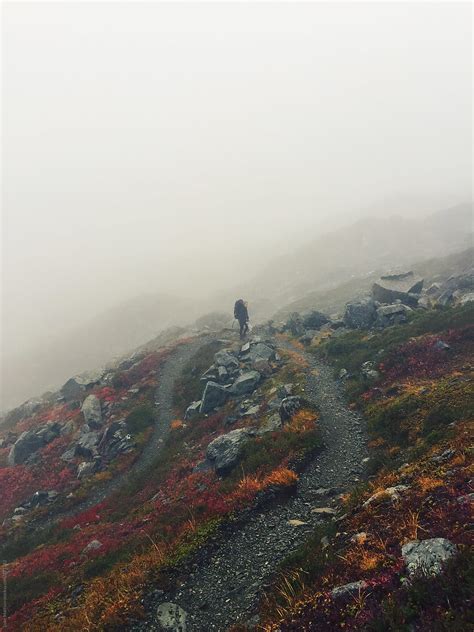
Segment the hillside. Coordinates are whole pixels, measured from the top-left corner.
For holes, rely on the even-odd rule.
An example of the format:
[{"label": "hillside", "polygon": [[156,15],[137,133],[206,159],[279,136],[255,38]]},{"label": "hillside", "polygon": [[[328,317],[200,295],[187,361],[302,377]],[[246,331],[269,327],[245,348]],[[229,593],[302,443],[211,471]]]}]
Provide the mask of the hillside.
[{"label": "hillside", "polygon": [[4,359],[5,369],[2,378],[2,408],[6,410],[28,398],[48,390],[54,390],[71,375],[105,364],[112,358],[128,352],[170,326],[189,326],[195,319],[211,311],[228,312],[232,318],[232,307],[236,297],[243,296],[250,300],[252,321],[256,323],[272,317],[276,311],[284,314],[316,304],[330,313],[337,311],[358,292],[363,292],[381,271],[397,266],[410,266],[431,258],[442,259],[446,255],[472,246],[472,205],[466,204],[433,214],[422,220],[396,217],[366,218],[353,225],[343,227],[334,232],[319,236],[306,244],[296,242],[290,249],[293,254],[270,260],[263,270],[255,266],[255,274],[244,279],[240,285],[210,292],[202,278],[199,299],[188,299],[154,293],[129,299],[101,314],[94,314],[94,305],[90,306],[91,317],[84,325],[57,338],[52,331],[43,333],[40,347],[19,355],[12,355]]},{"label": "hillside", "polygon": [[361,630],[402,629],[460,631],[470,627],[469,581],[472,571],[467,524],[472,492],[469,474],[472,464],[468,441],[474,412],[472,357],[474,352],[472,274],[449,278],[416,298],[420,306],[349,303],[342,324],[318,312],[291,318],[277,331],[271,323],[260,325],[243,344],[233,330],[172,331],[102,370],[68,380],[61,390],[10,412],[0,429],[0,547],[3,572],[8,580],[8,630],[189,630]]}]

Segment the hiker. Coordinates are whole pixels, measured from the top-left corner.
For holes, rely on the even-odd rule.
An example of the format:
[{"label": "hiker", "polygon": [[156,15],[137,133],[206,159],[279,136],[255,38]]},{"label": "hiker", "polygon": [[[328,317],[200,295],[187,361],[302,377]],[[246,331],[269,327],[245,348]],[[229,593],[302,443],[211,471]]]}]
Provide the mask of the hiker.
[{"label": "hiker", "polygon": [[240,327],[240,337],[242,340],[249,330],[249,324],[248,326],[249,317],[247,308],[248,304],[242,299],[238,299],[235,304],[234,309],[234,318],[238,320]]}]

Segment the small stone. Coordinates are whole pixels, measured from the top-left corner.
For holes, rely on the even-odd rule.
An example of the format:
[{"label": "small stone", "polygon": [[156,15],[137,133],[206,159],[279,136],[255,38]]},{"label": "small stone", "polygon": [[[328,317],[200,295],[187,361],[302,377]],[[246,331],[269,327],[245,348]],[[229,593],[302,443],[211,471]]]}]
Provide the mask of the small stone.
[{"label": "small stone", "polygon": [[307,524],[307,523],[298,519],[290,519],[289,521],[288,519],[288,524],[292,526],[302,526]]}]

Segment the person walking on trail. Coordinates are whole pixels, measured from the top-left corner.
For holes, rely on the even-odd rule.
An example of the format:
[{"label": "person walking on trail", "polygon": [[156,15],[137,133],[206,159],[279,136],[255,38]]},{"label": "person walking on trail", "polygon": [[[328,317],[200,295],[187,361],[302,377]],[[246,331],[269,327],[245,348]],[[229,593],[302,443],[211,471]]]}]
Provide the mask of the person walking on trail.
[{"label": "person walking on trail", "polygon": [[235,304],[234,309],[234,318],[238,320],[240,327],[240,337],[242,340],[249,330],[249,324],[248,326],[249,318],[248,310],[247,308],[248,304],[242,299],[238,299]]}]

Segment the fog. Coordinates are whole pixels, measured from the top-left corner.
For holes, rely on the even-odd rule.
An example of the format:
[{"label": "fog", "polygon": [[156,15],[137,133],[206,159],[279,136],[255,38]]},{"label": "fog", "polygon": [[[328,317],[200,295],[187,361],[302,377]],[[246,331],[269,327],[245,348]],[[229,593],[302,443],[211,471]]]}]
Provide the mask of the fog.
[{"label": "fog", "polygon": [[275,256],[290,252],[309,239],[368,215],[421,215],[472,199],[472,89],[471,70],[472,23],[470,3],[290,3],[286,4],[46,3],[11,3],[3,5],[2,318],[3,359],[9,362],[28,354],[133,297],[160,292],[203,302],[221,289],[244,285]]}]

